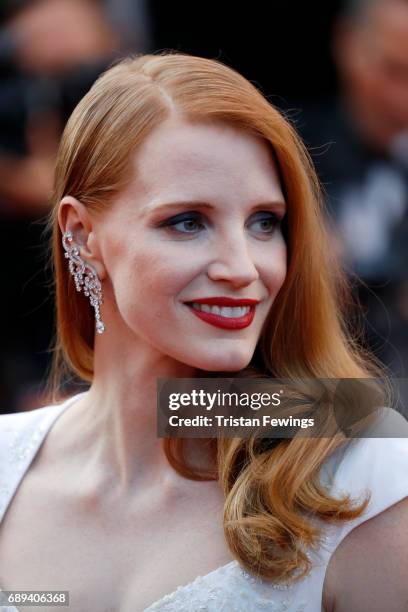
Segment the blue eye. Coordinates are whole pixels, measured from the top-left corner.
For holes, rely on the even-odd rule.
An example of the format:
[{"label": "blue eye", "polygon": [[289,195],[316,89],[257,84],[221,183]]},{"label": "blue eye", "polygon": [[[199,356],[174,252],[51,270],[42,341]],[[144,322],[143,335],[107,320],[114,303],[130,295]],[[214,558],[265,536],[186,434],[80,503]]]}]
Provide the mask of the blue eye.
[{"label": "blue eye", "polygon": [[262,212],[257,215],[259,218],[252,222],[250,225],[259,224],[259,229],[254,231],[259,231],[264,234],[272,234],[277,226],[279,225],[282,219],[274,213]]},{"label": "blue eye", "polygon": [[169,227],[179,232],[184,233],[192,234],[205,227],[201,221],[202,217],[199,213],[190,213],[179,214],[163,222],[160,226],[163,227]]},{"label": "blue eye", "polygon": [[[198,212],[185,212],[170,218],[160,223],[158,227],[163,227],[182,234],[188,234],[193,235],[207,228],[203,221],[203,216]],[[282,219],[276,213],[265,211],[255,214],[252,221],[247,224],[251,226],[258,224],[258,227],[254,231],[264,236],[270,236],[274,233],[275,229],[280,223]]]}]

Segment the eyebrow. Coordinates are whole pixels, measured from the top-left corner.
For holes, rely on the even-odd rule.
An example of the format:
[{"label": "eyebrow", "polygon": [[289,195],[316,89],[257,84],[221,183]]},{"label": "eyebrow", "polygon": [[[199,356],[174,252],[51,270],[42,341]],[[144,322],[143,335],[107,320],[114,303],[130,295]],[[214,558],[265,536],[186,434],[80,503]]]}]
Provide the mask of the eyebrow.
[{"label": "eyebrow", "polygon": [[[170,208],[168,209],[175,208],[200,208],[213,210],[217,207],[207,202],[199,200],[184,200],[180,201],[153,204],[149,204],[142,208],[141,213],[143,216],[150,212]],[[269,201],[253,205],[251,209],[255,211],[267,208],[273,208],[283,213],[286,212],[286,203],[282,200],[276,200],[274,201]]]}]

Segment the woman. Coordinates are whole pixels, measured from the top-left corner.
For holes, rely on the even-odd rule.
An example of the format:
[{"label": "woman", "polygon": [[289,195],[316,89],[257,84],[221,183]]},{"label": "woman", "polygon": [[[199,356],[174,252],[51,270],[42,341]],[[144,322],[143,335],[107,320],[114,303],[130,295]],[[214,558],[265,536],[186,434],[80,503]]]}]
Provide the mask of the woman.
[{"label": "woman", "polygon": [[[3,484],[0,538],[0,583],[4,589],[70,590],[70,606],[76,611],[177,610],[320,610],[322,599],[326,610],[401,609],[406,593],[402,576],[408,563],[396,536],[406,539],[408,453],[404,439],[365,439],[348,448],[338,437],[284,440],[268,448],[243,439],[215,440],[208,446],[167,439],[163,448],[155,432],[156,378],[188,378],[204,375],[265,375],[277,377],[365,378],[381,372],[362,350],[345,325],[347,286],[326,238],[316,179],[302,145],[290,125],[247,80],[220,62],[174,53],[129,58],[104,73],[77,107],[65,128],[57,163],[53,220],[58,326],[54,380],[58,381],[64,364],[91,384],[89,391],[31,413],[2,416],[1,425],[2,449],[0,474]],[[369,564],[380,555],[382,571],[391,558],[403,573],[385,577]],[[351,581],[350,570],[364,572],[365,582]],[[392,587],[392,601],[377,591],[386,584]],[[201,315],[218,300],[220,310]],[[221,310],[228,303],[242,310]],[[369,594],[376,604],[365,608]],[[371,484],[371,498],[362,495]]]}]

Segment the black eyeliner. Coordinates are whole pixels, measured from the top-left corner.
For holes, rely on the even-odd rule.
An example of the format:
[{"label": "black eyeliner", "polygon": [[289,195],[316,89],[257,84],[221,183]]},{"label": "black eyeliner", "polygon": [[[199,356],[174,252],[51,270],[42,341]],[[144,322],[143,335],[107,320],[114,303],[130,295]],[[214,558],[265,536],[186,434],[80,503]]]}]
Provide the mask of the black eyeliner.
[{"label": "black eyeliner", "polygon": [[198,212],[193,211],[191,212],[185,212],[171,217],[159,223],[159,227],[163,227],[175,225],[180,222],[187,221],[192,219],[196,221],[202,219],[202,215]]}]

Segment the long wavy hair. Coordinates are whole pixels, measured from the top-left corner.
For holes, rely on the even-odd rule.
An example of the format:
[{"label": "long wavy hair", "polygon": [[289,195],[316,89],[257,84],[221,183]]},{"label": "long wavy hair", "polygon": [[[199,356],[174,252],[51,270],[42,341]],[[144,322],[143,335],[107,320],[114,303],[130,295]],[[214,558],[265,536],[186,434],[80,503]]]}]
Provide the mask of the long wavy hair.
[{"label": "long wavy hair", "polygon": [[[380,364],[361,346],[361,329],[350,327],[355,307],[349,282],[331,246],[324,217],[318,180],[306,150],[289,121],[244,77],[219,61],[173,52],[128,57],[104,72],[74,110],[63,133],[56,166],[54,204],[49,221],[53,234],[57,328],[51,384],[55,400],[64,371],[72,371],[83,380],[93,382],[94,317],[87,301],[76,292],[64,258],[57,216],[59,203],[65,195],[71,195],[91,209],[103,212],[131,178],[131,156],[150,132],[173,113],[192,121],[221,121],[261,137],[269,144],[275,157],[287,205],[285,236],[287,244],[287,276],[265,322],[252,362],[238,376],[291,378],[367,378],[383,375]],[[249,571],[278,582],[301,579],[311,568],[306,548],[319,546],[321,533],[317,522],[344,521],[361,515],[369,499],[357,505],[347,496],[334,498],[320,482],[319,471],[328,457],[346,441],[343,435],[315,438],[278,439],[266,446],[258,437],[209,440],[214,463],[205,469],[189,465],[186,440],[164,439],[164,451],[173,468],[187,478],[201,480],[218,479],[225,492],[224,529],[226,540],[234,556]]]}]

